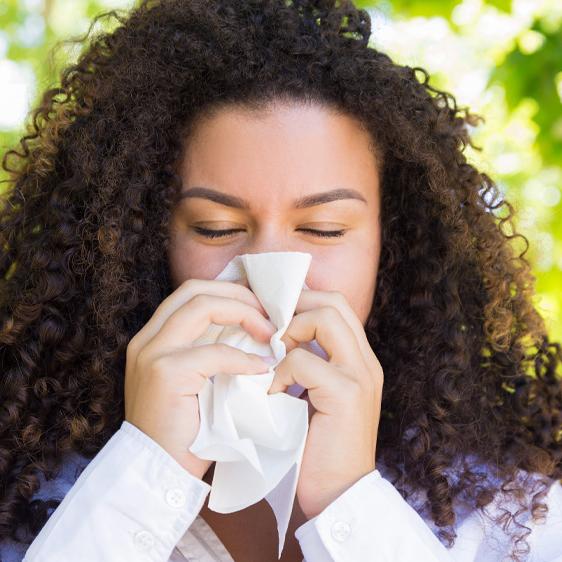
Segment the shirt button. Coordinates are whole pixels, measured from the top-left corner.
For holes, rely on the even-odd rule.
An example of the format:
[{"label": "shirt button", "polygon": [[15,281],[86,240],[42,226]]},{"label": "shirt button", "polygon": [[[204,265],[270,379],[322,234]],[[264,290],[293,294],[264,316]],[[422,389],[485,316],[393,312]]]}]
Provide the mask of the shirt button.
[{"label": "shirt button", "polygon": [[185,494],[181,488],[172,488],[167,491],[165,497],[167,503],[172,506],[178,508],[184,506],[186,502],[186,498]]},{"label": "shirt button", "polygon": [[143,530],[137,532],[134,537],[134,541],[138,548],[145,550],[148,549],[154,545],[154,537],[149,531]]},{"label": "shirt button", "polygon": [[348,537],[351,531],[351,527],[347,522],[343,521],[336,521],[331,528],[331,533],[333,537],[336,541],[341,542],[345,541]]}]

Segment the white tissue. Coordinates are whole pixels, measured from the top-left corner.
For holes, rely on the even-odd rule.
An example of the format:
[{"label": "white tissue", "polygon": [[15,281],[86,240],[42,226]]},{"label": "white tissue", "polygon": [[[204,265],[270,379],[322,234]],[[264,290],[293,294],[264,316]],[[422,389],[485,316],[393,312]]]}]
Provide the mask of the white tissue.
[{"label": "white tissue", "polygon": [[[292,319],[301,291],[308,288],[305,282],[312,254],[300,252],[267,252],[263,253],[238,255],[231,260],[215,279],[241,283],[246,279],[250,288],[260,301],[277,330],[271,337],[269,344],[256,341],[241,326],[225,326],[211,324],[206,332],[194,342],[193,346],[214,343],[225,343],[249,353],[274,356],[277,362],[267,370],[267,374],[247,375],[216,374],[208,379],[198,395],[200,414],[200,430],[189,450],[200,458],[216,461],[209,499],[208,509],[221,513],[229,513],[241,510],[265,498],[271,506],[277,521],[280,559],[293,506],[308,427],[308,402],[298,397],[306,390],[298,384],[292,385],[284,392],[267,395],[273,379],[275,366],[286,356],[286,345],[280,340]],[[325,351],[314,341],[299,345],[313,353],[327,359]]]}]

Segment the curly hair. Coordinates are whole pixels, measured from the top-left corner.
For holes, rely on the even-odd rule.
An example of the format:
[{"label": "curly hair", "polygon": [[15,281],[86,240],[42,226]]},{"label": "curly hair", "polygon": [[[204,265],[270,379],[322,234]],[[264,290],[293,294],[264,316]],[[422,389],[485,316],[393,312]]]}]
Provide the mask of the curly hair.
[{"label": "curly hair", "polygon": [[[538,519],[548,511],[543,499],[550,485],[562,478],[562,384],[556,371],[562,360],[561,344],[550,342],[542,318],[532,303],[535,279],[525,256],[529,243],[514,227],[514,209],[490,177],[468,162],[464,149],[473,144],[469,130],[480,118],[457,105],[454,96],[431,86],[426,70],[399,65],[370,45],[371,23],[368,12],[345,0],[145,0],[128,12],[108,11],[94,18],[77,61],[62,70],[58,87],[47,89],[28,119],[24,136],[1,160],[7,176],[0,213],[0,539],[14,536],[20,525],[35,534],[46,522],[48,502],[30,502],[40,486],[39,474],[51,479],[71,451],[93,458],[124,420],[124,381],[126,346],[172,289],[166,257],[170,219],[181,185],[177,166],[196,118],[226,105],[260,109],[275,100],[308,100],[353,115],[370,133],[381,159],[381,251],[376,292],[365,330],[386,374],[376,458],[392,469],[393,481],[405,498],[413,489],[426,491],[425,506],[446,545],[454,544],[457,500],[482,509],[500,492],[518,503],[515,513],[505,508],[496,521],[512,534],[514,560],[527,551],[528,527],[518,519],[524,512]],[[114,17],[119,24],[111,31],[92,31],[96,22]],[[516,249],[517,238],[526,244],[522,253]]]}]

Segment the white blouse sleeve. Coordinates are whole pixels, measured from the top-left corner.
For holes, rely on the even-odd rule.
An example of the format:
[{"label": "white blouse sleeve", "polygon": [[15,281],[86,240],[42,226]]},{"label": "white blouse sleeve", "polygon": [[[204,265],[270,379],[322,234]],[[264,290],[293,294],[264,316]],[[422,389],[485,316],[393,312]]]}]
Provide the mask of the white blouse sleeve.
[{"label": "white blouse sleeve", "polygon": [[449,553],[415,510],[405,501],[396,488],[375,469],[361,478],[330,504],[319,514],[296,529],[295,536],[298,540],[306,562],[325,562],[331,560],[338,562],[347,562],[351,560],[355,562],[396,562],[408,560],[415,560],[421,562],[453,561]]},{"label": "white blouse sleeve", "polygon": [[[511,550],[510,537],[500,533],[499,529],[478,511],[473,511],[456,529],[457,537],[452,548],[448,549],[443,545],[417,511],[407,503],[395,487],[375,469],[354,483],[320,513],[296,529],[295,536],[298,540],[306,562],[347,562],[351,560],[355,562],[401,562],[407,560],[423,562],[498,562],[505,559]],[[547,519],[543,522],[526,521],[531,532],[527,539],[531,551],[529,562],[562,562],[562,487],[560,482],[554,482],[544,500],[548,507]]]},{"label": "white blouse sleeve", "polygon": [[190,473],[144,432],[125,420],[117,431],[85,468],[29,547],[23,562],[121,562],[125,560],[139,562],[167,562],[175,546],[202,508],[211,486]]}]

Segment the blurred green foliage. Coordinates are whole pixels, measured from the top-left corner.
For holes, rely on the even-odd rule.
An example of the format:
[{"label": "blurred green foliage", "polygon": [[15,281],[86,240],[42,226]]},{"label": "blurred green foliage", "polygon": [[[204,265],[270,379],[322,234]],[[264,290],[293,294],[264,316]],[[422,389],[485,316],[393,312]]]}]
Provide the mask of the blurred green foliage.
[{"label": "blurred green foliage", "polygon": [[[116,8],[125,9],[133,3],[121,0],[0,0],[0,61],[11,61],[17,64],[22,73],[33,75],[32,91],[28,106],[36,106],[44,90],[55,85],[61,70],[68,62],[76,58],[80,47],[70,41],[87,31],[93,17],[101,12]],[[0,118],[0,154],[19,140],[22,126],[12,127],[4,127]],[[14,78],[9,76],[3,79],[0,71],[0,103],[4,103],[3,95],[13,84]],[[116,24],[114,20],[104,26],[108,28]],[[7,101],[14,101],[10,96],[6,96]]]},{"label": "blurred green foliage", "polygon": [[[368,8],[376,6],[390,7],[392,13],[401,17],[433,17],[438,16],[450,19],[454,8],[460,3],[459,0],[393,0],[385,5],[381,2],[377,2],[372,0],[359,0],[355,2],[357,6]],[[510,12],[512,4],[511,0],[486,0],[487,4],[505,12]]]},{"label": "blurred green foliage", "polygon": [[506,100],[509,110],[514,111],[523,99],[534,100],[536,109],[532,119],[539,127],[536,140],[538,149],[545,165],[560,165],[562,161],[562,112],[560,95],[562,83],[562,28],[551,29],[540,19],[533,24],[531,31],[541,44],[534,52],[529,53],[524,51],[522,46],[518,44],[492,74],[491,83],[505,84]]},{"label": "blurred green foliage", "polygon": [[[468,101],[471,109],[484,116],[486,122],[474,131],[474,137],[483,152],[467,149],[467,155],[480,168],[490,174],[517,209],[516,229],[529,239],[531,246],[525,257],[532,263],[537,280],[537,305],[545,317],[554,339],[562,341],[562,1],[551,0],[355,0],[358,6],[369,9],[373,22],[373,45],[385,51],[399,63],[424,67],[431,73],[433,86],[453,91],[461,105]],[[32,76],[26,107],[34,106],[45,89],[55,84],[61,68],[78,54],[79,45],[59,42],[85,33],[94,15],[112,8],[127,9],[135,0],[0,0],[0,156],[21,137],[25,112],[17,122],[10,121],[10,107],[21,103],[23,77]],[[107,26],[116,25],[115,20],[108,21]]]}]

